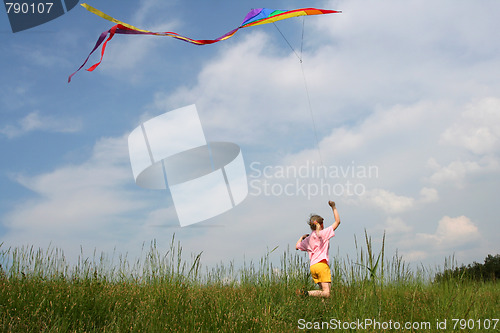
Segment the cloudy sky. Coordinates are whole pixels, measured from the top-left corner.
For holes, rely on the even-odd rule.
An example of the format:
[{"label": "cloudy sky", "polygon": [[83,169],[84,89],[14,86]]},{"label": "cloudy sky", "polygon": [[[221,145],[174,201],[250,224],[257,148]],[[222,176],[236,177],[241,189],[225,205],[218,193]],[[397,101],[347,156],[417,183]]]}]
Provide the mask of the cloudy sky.
[{"label": "cloudy sky", "polygon": [[[149,0],[136,2],[88,0],[89,4],[120,20],[152,31],[173,31],[197,39],[213,39],[238,26],[249,9],[261,7],[288,9],[310,6],[344,11],[337,14],[291,19],[273,24],[240,30],[233,38],[210,46],[196,46],[166,37],[117,35],[109,44],[102,65],[93,72],[80,71],[69,85],[66,78],[82,64],[100,34],[113,25],[78,6],[55,21],[16,34],[11,32],[6,13],[1,18],[0,152],[0,239],[4,247],[29,245],[61,248],[71,259],[83,250],[89,256],[95,251],[128,253],[131,258],[139,256],[143,245],[155,239],[161,251],[167,248],[174,234],[186,253],[202,253],[203,265],[258,260],[277,245],[276,258],[308,230],[305,220],[311,212],[323,215],[328,224],[334,220],[327,200],[336,201],[342,223],[331,243],[330,255],[355,256],[354,236],[362,240],[365,228],[375,241],[386,232],[386,252],[389,256],[397,252],[413,265],[439,266],[451,255],[460,263],[482,262],[487,254],[499,254],[497,204],[500,168],[500,26],[498,1],[381,1],[222,1],[200,2]],[[232,210],[192,226],[180,228],[170,192],[142,189],[135,184],[128,155],[127,136],[141,123],[165,112],[196,103],[207,141],[230,141],[241,146],[249,185],[248,197]]]}]

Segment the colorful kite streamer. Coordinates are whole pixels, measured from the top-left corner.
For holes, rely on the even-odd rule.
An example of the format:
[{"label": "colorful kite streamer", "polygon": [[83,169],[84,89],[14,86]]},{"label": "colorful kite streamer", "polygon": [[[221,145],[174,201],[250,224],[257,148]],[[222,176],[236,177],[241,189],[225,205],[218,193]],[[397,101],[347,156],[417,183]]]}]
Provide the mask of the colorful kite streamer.
[{"label": "colorful kite streamer", "polygon": [[136,34],[162,36],[166,36],[174,38],[197,45],[203,45],[212,44],[232,37],[239,29],[263,24],[272,23],[281,20],[299,16],[328,14],[335,13],[341,13],[341,11],[316,9],[317,8],[304,8],[292,10],[273,10],[264,8],[254,9],[249,12],[242,23],[239,27],[230,31],[217,39],[207,40],[198,40],[189,38],[178,34],[174,32],[154,32],[137,28],[133,26],[118,20],[92,7],[87,4],[83,3],[82,6],[89,11],[99,16],[116,24],[110,29],[102,33],[98,39],[94,47],[82,65],[72,74],[68,78],[69,83],[73,75],[83,68],[94,51],[102,44],[100,61],[86,70],[93,71],[102,61],[107,43],[112,39],[115,34]]}]

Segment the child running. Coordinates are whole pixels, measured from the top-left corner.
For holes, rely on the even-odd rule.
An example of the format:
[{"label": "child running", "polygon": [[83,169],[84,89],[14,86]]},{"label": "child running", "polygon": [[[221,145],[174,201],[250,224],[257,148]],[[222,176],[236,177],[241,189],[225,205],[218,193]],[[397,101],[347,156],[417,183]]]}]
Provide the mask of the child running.
[{"label": "child running", "polygon": [[324,219],[318,215],[311,215],[309,219],[308,223],[312,231],[310,235],[306,234],[299,238],[296,244],[296,250],[308,251],[310,262],[310,270],[314,282],[318,284],[321,290],[305,291],[301,291],[298,293],[305,295],[321,297],[330,297],[331,281],[331,273],[329,265],[329,239],[335,236],[334,232],[340,224],[340,219],[334,201],[329,201],[328,204],[332,209],[335,220],[333,224],[325,229],[323,225]]}]

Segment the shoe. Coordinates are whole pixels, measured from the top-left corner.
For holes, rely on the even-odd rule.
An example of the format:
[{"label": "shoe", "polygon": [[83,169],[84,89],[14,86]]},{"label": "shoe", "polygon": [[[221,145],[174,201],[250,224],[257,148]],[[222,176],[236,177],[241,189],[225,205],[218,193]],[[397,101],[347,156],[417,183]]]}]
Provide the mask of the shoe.
[{"label": "shoe", "polygon": [[305,297],[309,296],[309,294],[307,290],[305,289],[300,289],[300,288],[295,291],[296,295],[300,296]]}]

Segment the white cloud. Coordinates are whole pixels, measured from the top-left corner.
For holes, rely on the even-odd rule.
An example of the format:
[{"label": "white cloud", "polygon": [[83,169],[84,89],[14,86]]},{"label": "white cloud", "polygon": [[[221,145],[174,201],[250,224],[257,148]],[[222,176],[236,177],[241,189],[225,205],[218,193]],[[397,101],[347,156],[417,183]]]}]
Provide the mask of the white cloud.
[{"label": "white cloud", "polygon": [[445,130],[441,137],[441,143],[462,147],[470,151],[475,154],[481,155],[488,154],[496,154],[500,153],[500,99],[492,97],[485,98],[476,103],[472,103],[467,106],[455,123]]},{"label": "white cloud", "polygon": [[[445,216],[438,221],[436,229],[433,233],[415,232],[415,230],[424,230],[426,224],[422,222],[417,226],[412,226],[400,218],[394,218],[390,217],[380,226],[375,228],[377,231],[383,229],[387,235],[387,242],[388,246],[396,247],[403,256],[403,260],[411,262],[421,262],[431,258],[445,260],[443,259],[454,254],[459,254],[463,258],[468,258],[476,256],[479,252],[477,250],[480,246],[480,241],[483,237],[479,231],[478,226],[467,217],[463,216],[453,217]],[[481,253],[478,255],[487,255]]]},{"label": "white cloud", "polygon": [[398,214],[413,210],[426,204],[436,202],[440,199],[438,193],[437,189],[424,187],[419,191],[419,197],[415,198],[397,194],[387,190],[381,189],[372,189],[367,191],[364,195],[359,198],[362,203],[367,203],[389,214]]},{"label": "white cloud", "polygon": [[426,244],[440,250],[455,250],[460,247],[479,240],[481,236],[478,228],[467,216],[461,216],[453,218],[445,215],[439,222],[435,233],[432,234],[422,233],[417,234],[418,242],[422,242],[422,245]]},{"label": "white cloud", "polygon": [[[340,154],[350,152],[360,148],[365,145],[370,138],[367,137],[367,133],[363,132],[363,130],[348,129],[343,127],[336,129],[327,137],[322,140],[320,146],[320,150],[334,150],[336,154]],[[328,147],[335,147],[332,149],[328,149]]]},{"label": "white cloud", "polygon": [[429,188],[425,187],[421,189],[420,194],[420,201],[423,203],[431,203],[436,202],[439,200],[439,196],[438,191],[434,188]]},{"label": "white cloud", "polygon": [[41,115],[39,111],[35,111],[30,113],[23,118],[19,120],[17,124],[13,125],[6,125],[2,128],[0,128],[0,133],[4,135],[10,139],[18,137],[34,131],[65,133],[72,133],[80,131],[82,127],[82,124],[80,119],[57,118],[52,116]]},{"label": "white cloud", "polygon": [[384,230],[389,234],[398,234],[398,235],[411,232],[413,228],[404,222],[401,218],[397,218],[389,217],[386,222],[384,226]]},{"label": "white cloud", "polygon": [[80,232],[90,233],[108,229],[110,225],[123,218],[124,214],[137,210],[144,206],[144,202],[134,200],[129,191],[125,189],[127,184],[133,181],[127,157],[126,142],[125,138],[110,138],[100,140],[95,146],[92,156],[82,164],[61,166],[50,172],[33,176],[19,175],[16,178],[19,183],[33,192],[37,197],[23,202],[16,207],[6,216],[4,224],[12,230],[20,233],[37,234],[42,238],[42,234],[55,232],[65,234],[69,237],[74,237]]},{"label": "white cloud", "polygon": [[464,188],[463,187],[467,178],[472,175],[482,174],[492,172],[498,172],[500,165],[499,161],[494,157],[486,156],[474,161],[454,161],[445,166],[441,166],[434,158],[429,158],[427,165],[433,171],[432,175],[428,178],[431,183],[436,184],[451,183],[460,188]]},{"label": "white cloud", "polygon": [[406,211],[414,207],[415,202],[414,198],[398,195],[389,191],[381,189],[375,189],[369,191],[366,195],[362,197],[362,200],[367,202],[376,207],[390,214],[399,213]]},{"label": "white cloud", "polygon": [[420,262],[425,259],[428,258],[429,254],[428,252],[419,250],[412,250],[414,251],[405,252],[403,255],[403,259],[408,262]]},{"label": "white cloud", "polygon": [[480,167],[477,162],[463,162],[457,161],[451,162],[448,166],[444,167],[439,166],[434,159],[429,159],[429,165],[435,169],[438,169],[430,176],[430,181],[436,184],[447,182],[450,182],[461,185],[467,173],[479,171]]},{"label": "white cloud", "polygon": [[[500,152],[500,99],[492,97],[487,97],[473,103],[469,103],[461,108],[463,111],[451,118],[452,122],[443,130],[439,137],[439,142],[443,149],[455,148],[456,153],[452,155],[444,153],[438,158],[432,157],[427,159],[427,166],[433,173],[427,178],[429,182],[435,185],[450,183],[460,188],[464,187],[466,182],[473,176],[491,173],[497,173],[500,169],[500,161],[498,157]],[[443,166],[439,160],[448,160]]]}]

